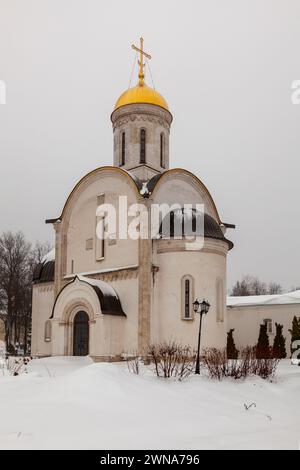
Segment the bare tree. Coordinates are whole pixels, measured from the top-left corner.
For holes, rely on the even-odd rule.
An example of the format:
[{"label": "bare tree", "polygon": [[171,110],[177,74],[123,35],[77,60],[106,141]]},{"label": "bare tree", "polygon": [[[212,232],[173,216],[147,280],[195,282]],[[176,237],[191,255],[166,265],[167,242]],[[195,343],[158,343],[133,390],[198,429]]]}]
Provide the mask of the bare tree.
[{"label": "bare tree", "polygon": [[300,290],[300,285],[295,285],[297,286],[292,286],[290,290],[288,291],[290,292],[297,291],[295,290]]},{"label": "bare tree", "polygon": [[6,346],[8,351],[13,350],[16,343],[23,344],[25,352],[27,347],[28,339],[28,333],[31,324],[32,282],[33,270],[36,265],[50,248],[48,243],[45,244],[37,243],[33,249],[30,244],[21,232],[14,234],[11,232],[5,232],[0,237],[0,318],[4,321],[5,329],[5,338]]},{"label": "bare tree", "polygon": [[244,276],[242,280],[236,282],[232,289],[231,294],[233,296],[246,296],[255,295],[274,294],[278,294],[282,293],[282,287],[278,283],[274,282],[267,284],[265,282],[261,282],[258,278],[251,276]]},{"label": "bare tree", "polygon": [[24,235],[20,232],[14,234],[11,232],[5,232],[0,238],[0,293],[2,309],[1,317],[5,325],[5,341],[8,349],[11,347],[13,334],[17,341],[19,337],[18,319],[21,314],[24,279],[28,278],[28,261],[31,245],[25,239]]},{"label": "bare tree", "polygon": [[270,282],[268,288],[268,293],[271,294],[280,294],[284,291],[283,290],[281,286],[281,285],[275,282]]},{"label": "bare tree", "polygon": [[40,242],[38,240],[32,248],[31,253],[31,257],[30,262],[32,266],[32,270],[34,270],[34,267],[39,263],[41,263],[45,255],[51,251],[52,247],[50,243],[48,242]]}]

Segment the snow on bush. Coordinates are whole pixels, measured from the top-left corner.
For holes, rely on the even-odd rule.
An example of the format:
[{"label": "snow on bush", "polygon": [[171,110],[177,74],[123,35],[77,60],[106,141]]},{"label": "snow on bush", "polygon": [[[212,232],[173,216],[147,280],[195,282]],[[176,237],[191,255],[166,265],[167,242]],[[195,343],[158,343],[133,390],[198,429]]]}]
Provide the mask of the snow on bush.
[{"label": "snow on bush", "polygon": [[148,356],[150,361],[154,366],[154,370],[157,376],[167,378],[174,377],[180,380],[184,380],[193,373],[194,373],[196,360],[196,353],[188,346],[173,342],[163,342],[156,344],[151,344],[148,349]]},{"label": "snow on bush", "polygon": [[243,379],[250,376],[257,375],[264,379],[272,379],[275,375],[278,364],[280,360],[272,357],[268,358],[257,358],[256,352],[256,348],[248,347],[241,350],[238,359],[228,359],[227,356],[226,349],[208,348],[204,350],[203,358],[203,362],[210,378],[220,380],[225,377],[231,377],[235,379]]}]

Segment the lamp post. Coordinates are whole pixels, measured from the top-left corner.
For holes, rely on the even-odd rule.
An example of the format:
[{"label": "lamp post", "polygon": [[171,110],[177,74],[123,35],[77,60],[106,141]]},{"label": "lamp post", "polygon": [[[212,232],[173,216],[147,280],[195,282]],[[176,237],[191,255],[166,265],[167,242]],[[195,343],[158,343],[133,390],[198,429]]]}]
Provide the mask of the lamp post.
[{"label": "lamp post", "polygon": [[207,314],[211,305],[208,302],[204,300],[200,303],[198,299],[196,299],[193,303],[193,308],[195,313],[199,313],[200,315],[199,332],[198,337],[198,341],[197,358],[196,363],[195,374],[200,374],[200,348],[201,338],[202,318],[203,314]]}]

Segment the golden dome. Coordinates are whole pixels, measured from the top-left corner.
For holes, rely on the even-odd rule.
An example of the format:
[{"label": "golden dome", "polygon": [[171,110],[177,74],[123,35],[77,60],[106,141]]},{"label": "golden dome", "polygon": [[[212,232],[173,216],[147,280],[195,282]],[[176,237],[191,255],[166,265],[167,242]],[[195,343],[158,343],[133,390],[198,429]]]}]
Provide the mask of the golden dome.
[{"label": "golden dome", "polygon": [[143,84],[138,84],[137,86],[130,88],[123,93],[121,95],[117,101],[114,109],[120,108],[122,106],[130,104],[140,103],[144,103],[156,105],[168,110],[168,105],[166,101],[163,96],[153,89],[149,87],[143,82]]}]

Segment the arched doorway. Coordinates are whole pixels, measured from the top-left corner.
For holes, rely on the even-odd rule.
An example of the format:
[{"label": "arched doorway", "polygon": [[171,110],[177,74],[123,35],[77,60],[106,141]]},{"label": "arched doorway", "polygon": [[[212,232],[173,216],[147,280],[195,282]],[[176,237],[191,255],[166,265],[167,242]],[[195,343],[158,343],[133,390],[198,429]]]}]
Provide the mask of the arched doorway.
[{"label": "arched doorway", "polygon": [[73,333],[73,356],[85,356],[89,354],[89,318],[86,312],[80,311],[74,316]]}]

